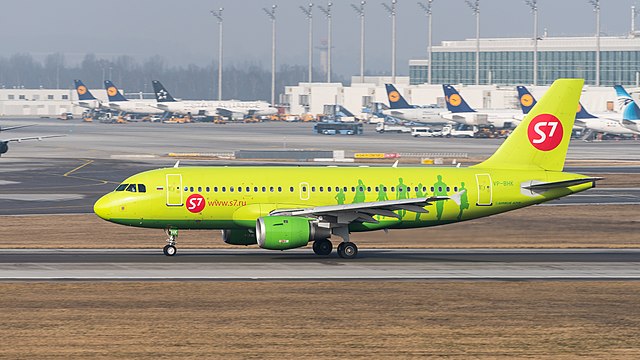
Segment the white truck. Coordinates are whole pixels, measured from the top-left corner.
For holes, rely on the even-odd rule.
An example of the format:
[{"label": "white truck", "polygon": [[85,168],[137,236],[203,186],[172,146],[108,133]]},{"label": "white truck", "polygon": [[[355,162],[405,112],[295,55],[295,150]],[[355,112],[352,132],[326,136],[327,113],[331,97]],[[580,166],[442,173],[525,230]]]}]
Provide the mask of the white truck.
[{"label": "white truck", "polygon": [[442,136],[447,137],[460,137],[473,138],[478,130],[476,126],[460,124],[456,126],[448,125],[443,126],[442,131],[441,130]]},{"label": "white truck", "polygon": [[406,133],[411,133],[411,128],[403,125],[394,125],[382,123],[378,123],[376,127],[376,131],[379,133],[389,132]]}]

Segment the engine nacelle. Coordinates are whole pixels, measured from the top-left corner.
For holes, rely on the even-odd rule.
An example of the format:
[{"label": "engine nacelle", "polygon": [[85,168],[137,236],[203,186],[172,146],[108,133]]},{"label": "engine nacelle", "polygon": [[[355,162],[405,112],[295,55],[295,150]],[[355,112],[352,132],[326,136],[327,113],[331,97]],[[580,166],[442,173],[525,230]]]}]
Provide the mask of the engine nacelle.
[{"label": "engine nacelle", "polygon": [[0,142],[0,155],[6,153],[8,150],[8,143],[6,142]]},{"label": "engine nacelle", "polygon": [[226,229],[222,231],[222,238],[225,243],[232,245],[252,245],[257,243],[256,235],[254,231],[246,230],[240,230],[234,229],[232,230]]},{"label": "engine nacelle", "polygon": [[256,233],[258,245],[262,248],[273,250],[286,250],[306,246],[309,241],[328,238],[331,234],[329,229],[319,228],[315,222],[308,218],[289,216],[267,216],[258,218],[256,225]]}]

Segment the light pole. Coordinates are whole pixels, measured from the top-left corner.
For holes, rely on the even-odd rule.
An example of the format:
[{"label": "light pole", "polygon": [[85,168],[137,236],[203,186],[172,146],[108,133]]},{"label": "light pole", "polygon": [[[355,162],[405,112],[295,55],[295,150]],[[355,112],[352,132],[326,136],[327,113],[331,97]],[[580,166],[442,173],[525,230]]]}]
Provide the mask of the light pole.
[{"label": "light pole", "polygon": [[475,80],[475,84],[479,86],[479,70],[480,58],[479,60],[480,52],[480,0],[473,0],[473,2],[470,0],[465,0],[466,3],[471,9],[476,16],[476,49]]},{"label": "light pole", "polygon": [[391,78],[392,76],[391,82],[394,83],[396,82],[396,6],[397,0],[391,0],[391,7],[385,3],[381,3],[390,14],[392,21],[392,51]]},{"label": "light pole", "polygon": [[275,12],[277,5],[273,4],[271,9],[263,8],[264,11],[270,19],[272,23],[272,63],[271,70],[272,74],[271,81],[271,105],[275,107],[275,65],[276,57],[275,59],[276,43],[276,21]]},{"label": "light pole", "polygon": [[364,84],[364,64],[365,58],[364,60],[365,38],[365,12],[364,7],[367,1],[362,0],[359,7],[351,3],[352,8],[357,12],[360,18],[360,82]]},{"label": "light pole", "polygon": [[306,16],[308,20],[308,28],[309,26],[308,33],[308,82],[311,83],[312,81],[312,77],[313,55],[312,51],[313,37],[313,32],[312,11],[313,3],[309,3],[307,8],[300,6],[300,8]]},{"label": "light pole", "polygon": [[596,73],[595,86],[600,86],[600,0],[588,0],[593,5],[593,9],[596,14]]},{"label": "light pole", "polygon": [[538,71],[538,13],[537,0],[525,0],[525,3],[530,7],[533,14],[533,21],[534,25],[533,36],[534,43],[533,60],[533,85],[535,86],[537,85]]},{"label": "light pole", "polygon": [[223,19],[222,15],[223,9],[221,6],[217,11],[211,10],[210,12],[218,21],[219,34],[218,45],[218,81],[217,98],[219,102],[222,97],[222,71],[223,43]]},{"label": "light pole", "polygon": [[428,44],[427,48],[428,62],[428,74],[427,83],[431,85],[432,79],[432,4],[433,0],[427,0],[427,3],[418,2],[418,5],[424,10],[426,15],[428,19]]},{"label": "light pole", "polygon": [[331,81],[331,64],[332,32],[332,22],[331,9],[332,3],[328,2],[326,9],[318,4],[318,8],[324,13],[327,18],[328,30],[328,39],[327,60],[327,82],[330,83]]}]

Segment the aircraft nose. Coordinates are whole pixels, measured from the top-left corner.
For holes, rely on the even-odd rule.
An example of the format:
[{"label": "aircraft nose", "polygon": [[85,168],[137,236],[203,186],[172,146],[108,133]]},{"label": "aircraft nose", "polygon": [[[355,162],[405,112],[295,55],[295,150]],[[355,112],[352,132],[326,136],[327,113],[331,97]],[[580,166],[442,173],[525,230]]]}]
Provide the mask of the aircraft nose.
[{"label": "aircraft nose", "polygon": [[94,207],[94,213],[98,216],[103,219],[108,220],[112,217],[114,203],[108,198],[110,198],[109,194],[103,196],[95,202]]}]

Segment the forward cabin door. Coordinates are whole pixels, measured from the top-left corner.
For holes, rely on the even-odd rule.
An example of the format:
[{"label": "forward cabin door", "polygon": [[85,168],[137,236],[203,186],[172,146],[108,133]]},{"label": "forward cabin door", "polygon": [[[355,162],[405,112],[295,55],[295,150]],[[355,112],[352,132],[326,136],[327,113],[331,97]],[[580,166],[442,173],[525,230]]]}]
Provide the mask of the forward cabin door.
[{"label": "forward cabin door", "polygon": [[489,174],[476,174],[477,189],[478,193],[478,198],[476,204],[478,206],[492,206],[492,183],[491,178]]},{"label": "forward cabin door", "polygon": [[181,174],[166,174],[166,192],[167,190],[166,199],[166,206],[182,206],[183,204],[182,182],[182,178]]}]

